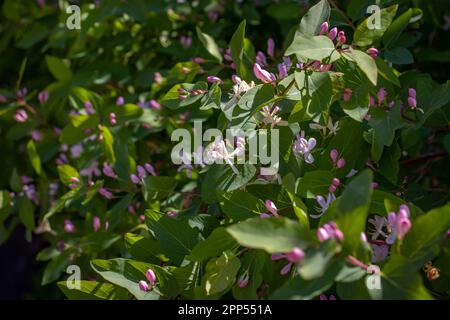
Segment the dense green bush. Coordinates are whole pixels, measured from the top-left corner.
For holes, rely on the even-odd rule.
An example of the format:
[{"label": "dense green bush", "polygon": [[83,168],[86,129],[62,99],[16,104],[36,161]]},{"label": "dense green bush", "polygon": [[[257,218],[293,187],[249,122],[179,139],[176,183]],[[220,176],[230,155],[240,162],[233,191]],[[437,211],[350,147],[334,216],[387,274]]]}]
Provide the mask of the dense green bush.
[{"label": "dense green bush", "polygon": [[[448,298],[450,287],[448,230],[450,221],[448,154],[450,150],[449,118],[450,86],[445,68],[449,63],[447,1],[379,1],[381,11],[370,16],[366,10],[374,1],[178,1],[110,0],[81,5],[81,29],[67,29],[66,1],[5,1],[2,5],[0,44],[2,78],[0,88],[0,244],[4,245],[19,223],[26,227],[26,240],[44,239],[49,245],[36,256],[43,266],[42,285],[58,286],[69,299],[316,299],[415,299]],[[183,164],[174,164],[173,151],[180,128],[197,135],[196,122],[201,120],[203,129],[252,129],[272,143],[269,153],[278,155],[277,171],[265,171],[260,151],[256,163],[232,163],[234,154],[251,156],[250,137],[234,137],[225,141],[202,141],[203,148],[180,154]],[[66,273],[79,265],[82,279],[80,288],[71,288],[73,276]],[[371,28],[379,13],[380,27]],[[203,150],[203,163],[194,161]],[[223,160],[222,164],[206,161]]]}]

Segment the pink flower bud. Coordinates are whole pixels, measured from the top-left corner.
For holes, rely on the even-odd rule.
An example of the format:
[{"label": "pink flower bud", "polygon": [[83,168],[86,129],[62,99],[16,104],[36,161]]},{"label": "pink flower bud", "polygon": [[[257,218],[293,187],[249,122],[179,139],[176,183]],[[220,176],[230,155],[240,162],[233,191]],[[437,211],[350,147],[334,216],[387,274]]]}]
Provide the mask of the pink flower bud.
[{"label": "pink flower bud", "polygon": [[140,179],[144,179],[146,176],[146,170],[140,165],[138,165],[136,169],[137,169],[138,175]]},{"label": "pink flower bud", "polygon": [[146,277],[148,281],[149,281],[151,286],[153,286],[155,284],[156,280],[156,276],[153,270],[152,269],[148,269],[146,272]]},{"label": "pink flower bud", "polygon": [[110,113],[109,116],[110,123],[113,125],[117,124],[116,114],[114,113]]},{"label": "pink flower bud", "polygon": [[305,254],[303,250],[297,247],[294,247],[291,251],[286,254],[286,256],[287,260],[294,263],[298,263],[304,258]]},{"label": "pink flower bud", "polygon": [[271,38],[270,37],[267,41],[267,54],[272,58],[274,58],[275,52],[275,43],[273,39]]},{"label": "pink flower bud", "polygon": [[334,234],[334,238],[341,242],[344,240],[344,236],[343,232],[339,229],[338,229],[336,230],[335,230]]},{"label": "pink flower bud", "polygon": [[117,178],[117,176],[112,167],[106,163],[103,164],[103,168],[102,170],[105,175],[112,178]]},{"label": "pink flower bud", "polygon": [[248,285],[249,279],[249,275],[247,271],[246,273],[239,278],[238,283],[238,287],[240,288],[244,288]]},{"label": "pink flower bud", "polygon": [[76,177],[71,177],[69,180],[74,183],[79,183],[80,181],[80,179]]},{"label": "pink flower bud", "polygon": [[253,69],[255,77],[265,83],[270,83],[276,80],[275,76],[271,73],[261,68],[261,66],[257,63],[255,63],[253,67]]},{"label": "pink flower bud", "polygon": [[160,84],[162,83],[162,77],[160,73],[159,72],[155,72],[154,75],[154,79],[155,83]]},{"label": "pink flower bud", "polygon": [[7,102],[7,98],[3,95],[0,95],[0,103],[6,103]]},{"label": "pink flower bud", "polygon": [[338,156],[338,151],[336,149],[332,149],[330,152],[330,157],[333,163],[336,163]]},{"label": "pink flower bud", "polygon": [[65,220],[64,223],[64,231],[67,233],[73,233],[75,230],[74,224],[69,220]]},{"label": "pink flower bud", "polygon": [[330,235],[325,228],[321,227],[317,229],[317,236],[319,241],[322,242],[323,242],[329,239],[330,237]]},{"label": "pink flower bud", "polygon": [[18,109],[15,114],[14,116],[14,120],[17,122],[26,122],[28,118],[28,116],[25,110],[21,109]]},{"label": "pink flower bud", "polygon": [[346,43],[346,39],[345,32],[343,31],[339,31],[338,34],[338,45],[342,45]]},{"label": "pink flower bud", "polygon": [[287,256],[286,255],[281,253],[276,253],[271,255],[271,260],[274,261],[278,260],[283,259]]},{"label": "pink flower bud", "polygon": [[329,31],[328,36],[333,42],[336,37],[338,33],[338,29],[335,27],[333,28]]},{"label": "pink flower bud", "polygon": [[285,63],[281,63],[279,64],[278,65],[278,72],[279,72],[278,74],[280,79],[281,79],[285,78],[288,74],[287,67]]},{"label": "pink flower bud", "polygon": [[146,171],[152,175],[152,176],[156,176],[157,175],[155,170],[151,164],[147,163],[146,162],[144,166],[146,170]]},{"label": "pink flower bud", "polygon": [[319,35],[321,35],[325,34],[328,30],[329,26],[328,21],[327,23],[326,21],[322,23],[320,27]]},{"label": "pink flower bud", "polygon": [[399,211],[399,215],[403,217],[403,216],[407,218],[409,218],[410,214],[410,212],[409,208],[406,204],[402,204],[401,206],[400,204]]},{"label": "pink flower bud", "polygon": [[266,200],[265,202],[265,206],[267,210],[275,216],[278,216],[278,213],[277,208],[274,203],[270,200]]},{"label": "pink flower bud", "polygon": [[103,187],[98,190],[99,194],[106,198],[106,199],[110,199],[109,200],[113,198],[113,194],[106,189],[106,188]]},{"label": "pink flower bud", "polygon": [[335,185],[331,184],[333,185],[330,185],[328,190],[329,190],[330,193],[334,193],[336,190],[337,189]]},{"label": "pink flower bud", "polygon": [[369,107],[374,107],[375,105],[375,98],[372,96],[370,96],[369,99]]},{"label": "pink flower bud", "polygon": [[221,84],[223,83],[222,79],[218,78],[220,77],[214,76],[208,76],[207,79],[208,82],[212,83],[216,83]]},{"label": "pink flower bud", "polygon": [[265,218],[269,218],[272,216],[267,213],[261,213],[259,217],[264,219]]},{"label": "pink flower bud", "polygon": [[139,216],[139,219],[141,222],[145,222],[145,214],[144,216],[143,214]]},{"label": "pink flower bud", "polygon": [[378,55],[378,49],[373,47],[372,47],[368,49],[367,50],[366,52],[374,59],[376,59]]},{"label": "pink flower bud", "polygon": [[408,105],[413,109],[417,108],[417,103],[416,98],[412,97],[408,97]]},{"label": "pink flower bud", "polygon": [[333,186],[334,184],[337,188],[340,184],[340,180],[337,178],[333,178],[332,182]]},{"label": "pink flower bud", "polygon": [[340,169],[344,167],[345,165],[345,160],[344,158],[340,158],[337,162],[337,168]]},{"label": "pink flower bud", "polygon": [[86,101],[84,104],[84,107],[87,114],[92,114],[94,113],[94,109],[92,103],[90,101]]},{"label": "pink flower bud", "polygon": [[34,141],[41,141],[42,139],[42,135],[38,130],[34,130],[31,132],[31,136]]},{"label": "pink flower bud", "polygon": [[142,291],[147,292],[151,289],[150,288],[146,281],[142,280],[140,282],[139,280],[138,286],[139,284],[139,289]]},{"label": "pink flower bud", "polygon": [[40,93],[39,91],[38,98],[39,102],[43,105],[44,104],[48,101],[49,97],[49,92],[47,91],[41,91]]},{"label": "pink flower bud", "polygon": [[96,233],[100,228],[101,226],[101,222],[99,217],[98,216],[94,216],[92,222],[93,228]]},{"label": "pink flower bud", "polygon": [[367,237],[365,233],[366,232],[361,232],[360,235],[360,241],[363,242],[367,242]]},{"label": "pink flower bud", "polygon": [[376,182],[372,182],[371,187],[373,188],[371,189],[376,189],[378,187],[378,183]]},{"label": "pink flower bud", "polygon": [[123,105],[125,102],[124,98],[122,96],[118,96],[120,97],[117,97],[116,101],[116,105],[119,106]]},{"label": "pink flower bud", "polygon": [[350,100],[352,94],[352,90],[349,88],[345,88],[344,91],[343,96],[343,100],[347,102]]},{"label": "pink flower bud", "polygon": [[131,181],[135,184],[139,184],[141,182],[139,178],[134,174],[131,174],[130,177]]},{"label": "pink flower bud", "polygon": [[414,88],[410,88],[409,87],[408,92],[409,97],[417,98],[416,97],[416,90]]},{"label": "pink flower bud", "polygon": [[377,95],[378,100],[378,104],[381,104],[387,95],[387,92],[384,87],[381,87],[378,92]]}]

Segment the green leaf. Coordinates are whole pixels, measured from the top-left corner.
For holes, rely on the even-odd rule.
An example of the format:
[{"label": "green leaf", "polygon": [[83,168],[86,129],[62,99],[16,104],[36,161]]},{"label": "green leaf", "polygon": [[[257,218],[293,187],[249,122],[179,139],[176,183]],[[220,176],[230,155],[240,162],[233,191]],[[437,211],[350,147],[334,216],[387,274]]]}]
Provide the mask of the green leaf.
[{"label": "green leaf", "polygon": [[229,46],[231,50],[231,55],[234,62],[236,66],[236,70],[239,76],[246,81],[250,81],[251,75],[244,63],[244,56],[245,34],[246,22],[244,19],[239,25],[232,37]]},{"label": "green leaf", "polygon": [[413,9],[410,8],[392,22],[392,23],[388,28],[383,36],[383,42],[385,46],[385,47],[389,48],[391,44],[393,44],[399,37],[403,31],[408,25],[413,15]]},{"label": "green leaf", "polygon": [[244,220],[248,218],[252,218],[261,213],[265,211],[264,203],[261,200],[249,193],[243,193],[238,190],[233,191],[222,194],[220,199],[221,205],[222,210],[227,216],[235,221],[239,221]]},{"label": "green leaf", "polygon": [[92,281],[80,280],[80,288],[69,288],[66,281],[62,281],[57,283],[58,286],[65,295],[71,300],[126,300],[128,296],[127,292],[121,288],[109,283],[103,283]]},{"label": "green leaf", "polygon": [[229,192],[240,188],[247,184],[252,179],[256,173],[256,167],[251,164],[242,164],[244,165],[236,164],[235,166],[239,172],[239,175],[233,172],[230,166],[225,164],[212,164],[210,167],[201,186],[201,191],[202,199],[207,203],[212,203],[216,201],[216,192]]},{"label": "green leaf", "polygon": [[321,24],[329,19],[330,14],[331,10],[328,0],[321,0],[315,5],[311,7],[308,11],[302,18],[299,29],[299,33],[305,34],[313,36],[318,34],[320,29]]},{"label": "green leaf", "polygon": [[332,82],[328,72],[319,72],[307,73],[304,71],[295,71],[295,77],[296,83],[301,95],[301,99],[304,106],[307,106],[307,112],[310,117],[315,118],[319,118],[322,113],[327,112],[332,100]]},{"label": "green leaf", "polygon": [[11,204],[11,197],[9,192],[1,189],[0,194],[0,225],[6,220],[11,212],[12,207]]},{"label": "green leaf", "polygon": [[199,242],[193,249],[191,253],[187,258],[188,260],[193,261],[202,261],[208,258],[213,257],[219,256],[223,252],[237,246],[236,242],[230,235],[225,228],[216,228],[211,234],[208,238],[204,240]]},{"label": "green leaf", "polygon": [[[398,7],[398,5],[394,5],[387,8],[382,9],[379,13],[376,12],[362,22],[358,25],[354,35],[354,42],[357,46],[364,47],[368,46],[380,39],[391,24],[394,17],[395,17]],[[377,15],[378,13],[380,16],[380,28],[376,28],[374,25],[370,24],[371,30],[368,26],[368,22],[376,21]]]},{"label": "green leaf", "polygon": [[72,183],[74,183],[71,179],[71,178],[75,178],[80,179],[80,175],[76,169],[69,165],[61,165],[57,167],[60,179],[63,184],[68,185]]},{"label": "green leaf", "polygon": [[103,126],[101,129],[101,133],[103,138],[102,141],[102,146],[105,153],[107,159],[109,163],[114,164],[116,160],[114,152],[114,138],[111,132],[107,127]]},{"label": "green leaf", "polygon": [[62,273],[65,272],[67,266],[72,263],[70,257],[74,252],[75,250],[71,248],[65,250],[60,254],[52,259],[45,268],[42,278],[41,285],[45,285],[55,281],[59,279]]},{"label": "green leaf", "polygon": [[298,184],[298,194],[302,197],[306,198],[313,199],[318,195],[328,194],[328,189],[334,177],[334,175],[329,171],[318,170],[314,171],[310,171],[306,173],[303,177],[299,179]]},{"label": "green leaf", "polygon": [[142,191],[145,201],[149,201],[166,198],[172,193],[176,186],[176,181],[173,177],[155,176],[147,176],[144,180],[142,187]]},{"label": "green leaf", "polygon": [[295,277],[289,281],[284,285],[278,289],[272,294],[270,298],[276,300],[309,300],[314,298],[318,296],[322,293],[327,290],[333,285],[334,279],[343,266],[339,263],[335,263],[331,266],[330,266],[322,277],[312,280],[305,280],[298,276]]},{"label": "green leaf", "polygon": [[[169,271],[162,267],[143,262],[134,261],[129,259],[115,258],[117,259],[106,260],[96,259],[91,261],[91,267],[106,280],[116,285],[126,289],[139,300],[159,300],[160,298],[158,291],[164,294],[171,294],[173,290],[173,284],[170,279],[171,275]],[[153,270],[157,278],[155,291],[153,290],[146,292],[140,290],[138,284],[139,280],[145,280],[145,272],[150,268]]]},{"label": "green leaf", "polygon": [[399,160],[401,156],[401,150],[400,146],[395,142],[391,147],[384,151],[381,159],[379,164],[380,168],[379,170],[381,174],[389,180],[392,184],[396,185],[397,183],[398,175],[400,167],[399,166]]},{"label": "green leaf", "polygon": [[385,51],[385,56],[386,60],[394,64],[398,64],[402,65],[411,64],[414,62],[414,58],[412,54],[408,49],[402,47],[398,47],[393,49]]},{"label": "green leaf", "polygon": [[62,81],[67,81],[71,80],[73,76],[72,72],[69,67],[67,67],[65,63],[60,59],[59,58],[47,55],[45,58],[49,69],[52,74],[57,80]]},{"label": "green leaf", "polygon": [[401,249],[401,254],[409,259],[416,269],[418,269],[423,266],[426,262],[433,259],[439,253],[441,241],[445,238],[445,234],[450,227],[450,203],[442,207],[434,209],[425,214],[421,215],[417,219],[413,220],[412,227],[405,237]]},{"label": "green leaf", "polygon": [[335,47],[332,41],[326,36],[313,36],[307,35],[297,34],[294,39],[291,45],[287,49],[284,55],[288,56],[293,54],[297,54],[303,57],[310,59],[317,60],[321,60],[329,57],[335,60],[332,56],[333,53],[337,54]]},{"label": "green leaf", "polygon": [[362,51],[358,50],[356,50],[350,47],[350,54],[353,59],[361,70],[375,87],[377,84],[377,78],[378,72],[377,65],[374,59],[366,53]]},{"label": "green leaf", "polygon": [[263,249],[270,253],[288,252],[294,247],[305,247],[309,237],[304,228],[298,223],[286,218],[278,217],[280,218],[266,218],[268,219],[254,218],[250,219],[231,226],[227,228],[228,232],[235,238],[238,243],[245,247],[259,249]]},{"label": "green leaf", "polygon": [[161,260],[166,261],[170,260],[166,257],[165,258],[164,250],[161,246],[155,239],[134,234],[130,233],[125,233],[125,246],[133,259],[141,261],[148,261],[151,263],[159,263]]},{"label": "green leaf", "polygon": [[213,38],[207,34],[202,32],[198,27],[196,28],[197,36],[202,43],[205,48],[218,62],[222,62],[222,56],[220,53],[219,48]]},{"label": "green leaf", "polygon": [[27,197],[23,196],[21,197],[20,197],[18,201],[19,209],[19,216],[22,222],[28,230],[32,231],[35,227],[34,207],[32,203]]},{"label": "green leaf", "polygon": [[382,150],[384,146],[388,146],[392,145],[395,135],[395,130],[402,128],[405,124],[402,119],[401,114],[400,107],[400,103],[397,102],[393,108],[387,112],[381,110],[377,110],[373,112],[369,121],[369,125],[373,128],[374,131],[373,135],[372,150],[372,160],[378,162],[381,156],[381,154],[375,151],[378,149]]},{"label": "green leaf", "polygon": [[236,276],[241,264],[240,260],[230,251],[226,251],[218,258],[212,259],[207,263],[206,267],[205,274],[202,280],[202,287],[205,291],[207,296],[215,295],[219,294],[224,293],[230,289],[235,282]]},{"label": "green leaf", "polygon": [[39,176],[40,174],[41,176],[42,172],[41,160],[37,151],[36,148],[35,144],[33,140],[30,140],[27,145],[28,157],[29,155],[30,161],[35,171]]},{"label": "green leaf", "polygon": [[400,83],[398,79],[398,76],[394,73],[393,68],[389,67],[389,66],[384,60],[377,56],[376,60],[375,60],[379,75],[380,75],[385,79],[397,86],[400,87]]},{"label": "green leaf", "polygon": [[94,232],[96,233],[91,233],[82,238],[80,246],[83,251],[87,253],[91,252],[94,253],[101,252],[106,250],[119,240],[121,239],[121,235],[118,235],[107,232]]},{"label": "green leaf", "polygon": [[423,285],[421,276],[412,268],[409,260],[399,255],[391,254],[389,260],[383,268],[381,274],[380,283],[381,281],[381,289],[368,289],[369,293],[373,299],[394,300],[427,300],[432,298],[427,289]]},{"label": "green leaf", "polygon": [[182,263],[186,256],[190,254],[192,250],[199,241],[199,232],[197,228],[192,228],[187,221],[183,221],[175,218],[169,217],[162,213],[150,209],[145,211],[146,217],[146,222],[151,233],[165,251],[166,255],[172,260],[174,264],[179,265]]},{"label": "green leaf", "polygon": [[266,257],[263,251],[257,250],[251,250],[243,255],[241,261],[241,271],[240,273],[242,277],[246,271],[248,274],[248,284],[244,288],[240,288],[237,284],[233,287],[233,295],[235,299],[242,300],[257,300],[258,298],[257,292],[259,288],[263,281],[263,278],[261,273],[263,268],[266,261]]},{"label": "green leaf", "polygon": [[308,250],[306,255],[304,259],[302,260],[301,265],[299,272],[300,276],[305,280],[310,280],[322,277],[332,262],[334,255],[340,251],[339,247],[337,246],[335,242],[326,242],[321,244],[320,248],[313,248],[312,250]]}]

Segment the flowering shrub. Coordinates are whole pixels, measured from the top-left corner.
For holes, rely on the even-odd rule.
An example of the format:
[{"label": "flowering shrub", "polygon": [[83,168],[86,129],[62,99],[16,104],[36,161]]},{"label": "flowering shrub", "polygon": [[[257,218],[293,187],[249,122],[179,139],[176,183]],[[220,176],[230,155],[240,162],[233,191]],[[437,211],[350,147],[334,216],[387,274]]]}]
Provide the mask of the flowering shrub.
[{"label": "flowering shrub", "polygon": [[[4,1],[1,29],[11,31],[2,36],[0,51],[11,60],[17,52],[26,57],[18,64],[0,64],[6,76],[0,97],[1,181],[0,203],[1,243],[22,223],[29,241],[41,237],[49,244],[36,257],[45,264],[41,285],[56,284],[69,299],[315,299],[416,299],[449,298],[449,241],[450,219],[448,153],[450,149],[449,120],[450,87],[411,67],[414,54],[426,62],[433,49],[420,47],[417,28],[429,28],[429,6],[409,8],[409,1],[382,1],[382,10],[365,16],[368,1],[319,1],[308,6],[306,1],[260,1],[256,4],[200,1],[191,4],[182,2],[106,1],[83,6],[82,30],[68,30],[60,21],[67,16],[56,5],[40,1],[29,9],[23,1]],[[78,266],[82,280],[78,283],[66,272],[68,266]],[[252,149],[254,136],[258,136],[259,148]],[[225,139],[218,136],[228,130],[233,134]],[[21,16],[33,14],[33,24]],[[208,136],[201,128],[217,130]],[[186,139],[179,132],[190,133]]]}]

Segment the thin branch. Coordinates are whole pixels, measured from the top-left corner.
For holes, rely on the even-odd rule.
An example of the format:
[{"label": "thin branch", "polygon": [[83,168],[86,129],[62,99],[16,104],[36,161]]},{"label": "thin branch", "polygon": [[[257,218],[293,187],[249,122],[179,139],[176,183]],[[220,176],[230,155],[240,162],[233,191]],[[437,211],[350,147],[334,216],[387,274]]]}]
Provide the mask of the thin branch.
[{"label": "thin branch", "polygon": [[335,4],[334,0],[329,0],[332,6],[342,17],[351,27],[355,32],[356,28],[353,23],[341,9]]},{"label": "thin branch", "polygon": [[422,155],[412,158],[404,160],[399,163],[402,165],[406,165],[420,161],[434,159],[442,157],[446,157],[448,155],[447,152],[437,152],[433,153],[430,153]]}]

